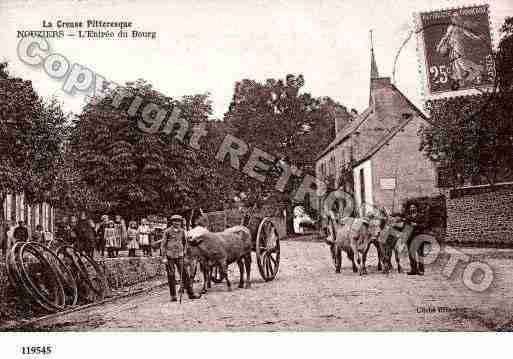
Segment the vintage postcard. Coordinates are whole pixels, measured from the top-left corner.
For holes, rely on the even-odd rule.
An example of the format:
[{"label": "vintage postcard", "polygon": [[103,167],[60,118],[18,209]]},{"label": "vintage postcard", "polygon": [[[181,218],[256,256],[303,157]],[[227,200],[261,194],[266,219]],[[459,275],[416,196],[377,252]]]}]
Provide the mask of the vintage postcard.
[{"label": "vintage postcard", "polygon": [[[0,246],[0,330],[7,333],[60,332],[374,332],[508,332],[513,330],[513,71],[513,3],[508,0],[491,0],[478,4],[466,1],[285,0],[281,1],[1,0],[0,9],[2,54],[0,58]],[[57,348],[30,340],[17,347],[15,357],[51,357]]]}]

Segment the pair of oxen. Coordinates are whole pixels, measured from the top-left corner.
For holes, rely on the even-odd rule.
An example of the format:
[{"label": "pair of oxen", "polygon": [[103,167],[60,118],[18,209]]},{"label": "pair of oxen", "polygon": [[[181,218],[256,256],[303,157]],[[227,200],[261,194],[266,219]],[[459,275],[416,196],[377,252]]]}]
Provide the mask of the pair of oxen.
[{"label": "pair of oxen", "polygon": [[361,275],[367,274],[366,264],[367,254],[372,244],[376,247],[378,255],[378,270],[388,274],[392,267],[391,258],[394,253],[398,272],[402,271],[400,260],[400,253],[406,246],[409,238],[414,234],[414,224],[406,223],[400,216],[390,217],[372,215],[366,218],[346,217],[340,218],[331,210],[321,222],[322,233],[324,232],[326,242],[329,246],[336,272],[340,274],[342,263],[342,252],[345,252],[352,263],[353,272],[357,272]]}]

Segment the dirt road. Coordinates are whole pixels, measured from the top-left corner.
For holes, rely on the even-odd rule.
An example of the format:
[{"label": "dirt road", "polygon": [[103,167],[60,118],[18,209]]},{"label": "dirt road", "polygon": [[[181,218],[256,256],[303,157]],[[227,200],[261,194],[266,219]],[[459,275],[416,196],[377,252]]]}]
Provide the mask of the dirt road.
[{"label": "dirt road", "polygon": [[[367,276],[361,277],[352,272],[348,261],[344,256],[342,274],[334,272],[326,245],[322,243],[289,241],[282,244],[282,260],[276,280],[266,283],[261,280],[255,264],[253,270],[253,283],[251,289],[240,289],[235,286],[232,292],[227,292],[224,284],[215,285],[207,295],[196,301],[191,301],[185,297],[182,304],[170,302],[167,288],[160,288],[149,293],[116,301],[40,322],[32,329],[39,330],[227,330],[264,330],[268,331],[289,330],[511,330],[513,287],[513,250],[499,249],[460,249],[474,258],[489,263],[495,272],[495,279],[491,288],[483,293],[472,292],[463,285],[460,268],[448,279],[441,273],[447,257],[428,267],[425,276],[409,276],[395,272],[387,276],[377,272],[375,251],[371,250]],[[405,270],[409,269],[407,258],[402,258]],[[237,281],[238,273],[232,273],[233,283]],[[201,283],[194,285],[199,290]],[[449,308],[441,311],[437,307]]]}]

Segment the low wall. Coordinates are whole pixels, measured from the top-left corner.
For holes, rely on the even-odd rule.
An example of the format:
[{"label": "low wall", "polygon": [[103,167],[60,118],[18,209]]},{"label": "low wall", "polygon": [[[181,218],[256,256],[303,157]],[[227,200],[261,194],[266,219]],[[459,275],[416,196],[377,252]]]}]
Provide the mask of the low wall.
[{"label": "low wall", "polygon": [[165,275],[165,267],[161,263],[160,257],[137,257],[135,258],[122,258],[108,259],[99,262],[104,269],[107,276],[107,280],[110,288],[114,290],[126,287],[161,276]]},{"label": "low wall", "polygon": [[[114,291],[111,295],[115,294],[115,291],[124,288],[149,280],[154,279],[165,275],[165,268],[161,263],[159,257],[149,257],[125,258],[102,259],[99,262],[105,271],[110,289]],[[5,264],[0,261],[0,323],[5,321],[29,318],[45,314],[42,310],[28,300],[19,295],[16,290],[10,283],[7,274]]]},{"label": "low wall", "polygon": [[463,188],[450,191],[447,197],[447,241],[457,243],[474,244],[491,243],[499,245],[513,245],[513,184],[506,185],[498,185],[492,188],[488,186],[468,188]]}]

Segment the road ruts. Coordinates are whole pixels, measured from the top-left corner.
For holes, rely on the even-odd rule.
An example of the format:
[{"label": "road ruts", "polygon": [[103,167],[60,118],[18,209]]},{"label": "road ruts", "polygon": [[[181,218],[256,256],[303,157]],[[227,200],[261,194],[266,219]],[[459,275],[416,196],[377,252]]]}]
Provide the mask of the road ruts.
[{"label": "road ruts", "polygon": [[[507,330],[505,324],[512,318],[513,274],[513,250],[481,249],[463,249],[467,253],[476,256],[492,265],[497,274],[493,289],[481,294],[472,292],[464,287],[460,279],[461,269],[457,270],[450,279],[443,277],[440,264],[428,266],[426,275],[422,277],[395,273],[386,276],[376,271],[376,259],[374,249],[370,252],[368,276],[361,277],[351,271],[348,261],[344,256],[342,273],[335,275],[326,245],[322,243],[284,241],[282,245],[282,259],[277,279],[271,282],[262,282],[254,260],[252,274],[252,289],[240,289],[236,287],[238,270],[232,269],[233,292],[227,292],[225,284],[215,285],[207,295],[196,301],[191,301],[185,296],[182,304],[170,303],[168,289],[160,288],[146,294],[120,300],[37,323],[32,330],[156,330],[214,330],[264,330],[268,331],[291,330],[456,330]],[[422,312],[424,308],[434,308],[438,307],[456,308],[457,312]],[[403,257],[402,262],[407,271],[409,262]]]}]

